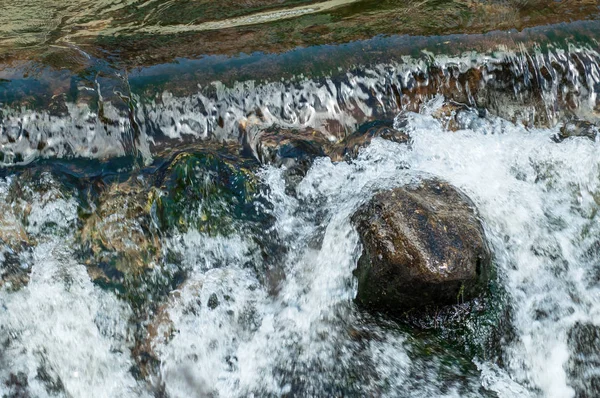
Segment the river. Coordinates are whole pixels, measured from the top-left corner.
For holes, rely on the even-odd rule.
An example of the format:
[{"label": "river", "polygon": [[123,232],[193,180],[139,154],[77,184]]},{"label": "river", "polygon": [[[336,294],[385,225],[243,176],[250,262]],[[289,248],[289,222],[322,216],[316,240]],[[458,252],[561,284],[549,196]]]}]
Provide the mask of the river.
[{"label": "river", "polygon": [[[173,12],[171,2],[162,2],[138,25],[131,18],[146,9],[126,1],[103,2],[85,11],[107,20],[101,24],[75,12],[81,4],[51,8],[34,19],[17,11],[38,9],[18,0],[12,12],[39,27],[19,30],[6,24],[0,31],[0,102],[0,394],[4,397],[256,397],[329,396],[424,397],[592,397],[600,394],[600,138],[597,127],[600,68],[596,20],[544,24],[517,32],[479,32],[499,22],[486,20],[473,32],[429,36],[429,29],[410,35],[371,36],[342,44],[311,44],[278,52],[192,56],[184,46],[169,55],[150,48],[151,60],[120,55],[122,42],[108,51],[104,39],[113,35],[144,35],[157,28],[162,35],[234,29],[297,18],[375,15],[370,2],[295,2],[282,9],[264,1],[243,16],[226,7],[216,11],[201,1],[207,16],[159,29],[155,19]],[[488,294],[471,304],[464,303],[419,327],[402,319],[366,312],[354,303],[358,283],[353,275],[362,247],[350,216],[379,190],[402,186],[433,175],[465,191],[476,206],[493,254],[493,276]],[[324,148],[379,123],[409,134],[409,144],[376,138],[344,160],[304,149],[292,153],[300,163],[267,163],[257,143],[276,131],[294,135]],[[596,134],[565,137],[565,127],[574,121]],[[53,61],[52,54],[66,56],[68,66]]]}]

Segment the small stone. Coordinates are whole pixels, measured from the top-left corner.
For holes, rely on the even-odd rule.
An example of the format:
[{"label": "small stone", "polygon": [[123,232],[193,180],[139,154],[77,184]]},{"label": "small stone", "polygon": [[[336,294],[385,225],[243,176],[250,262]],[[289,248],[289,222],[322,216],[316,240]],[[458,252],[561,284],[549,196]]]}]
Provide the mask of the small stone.
[{"label": "small stone", "polygon": [[212,310],[216,309],[219,305],[219,301],[217,295],[214,293],[210,295],[207,306]]},{"label": "small stone", "polygon": [[585,137],[593,141],[595,141],[598,135],[599,131],[598,127],[594,124],[586,121],[576,119],[567,122],[560,128],[560,132],[553,137],[554,142],[561,142],[568,138],[573,137]]}]

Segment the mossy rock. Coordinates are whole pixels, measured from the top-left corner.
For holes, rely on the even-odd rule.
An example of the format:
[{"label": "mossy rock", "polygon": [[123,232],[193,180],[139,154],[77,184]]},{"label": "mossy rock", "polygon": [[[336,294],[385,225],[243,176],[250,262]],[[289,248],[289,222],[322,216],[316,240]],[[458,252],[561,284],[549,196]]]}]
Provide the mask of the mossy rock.
[{"label": "mossy rock", "polygon": [[184,232],[193,227],[201,232],[227,235],[234,231],[236,220],[252,219],[257,216],[254,204],[254,197],[257,190],[257,181],[253,173],[244,163],[215,152],[178,153],[173,159],[160,173],[161,177],[158,184],[160,192],[155,201],[155,211],[161,230]]}]

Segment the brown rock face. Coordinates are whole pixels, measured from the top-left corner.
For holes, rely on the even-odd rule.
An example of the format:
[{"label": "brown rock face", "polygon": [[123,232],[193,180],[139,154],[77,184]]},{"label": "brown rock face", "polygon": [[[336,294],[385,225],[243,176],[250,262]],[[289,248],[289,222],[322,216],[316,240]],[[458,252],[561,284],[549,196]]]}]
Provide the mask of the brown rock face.
[{"label": "brown rock face", "polygon": [[489,276],[491,257],[481,224],[477,217],[473,203],[461,192],[447,183],[434,179],[423,181],[417,185],[398,188],[378,193],[366,204],[359,209],[352,219],[358,230],[364,249],[355,273],[358,278],[358,293],[356,299],[358,304],[373,310],[395,313],[426,306],[455,304],[475,297],[485,290]]},{"label": "brown rock face", "polygon": [[146,190],[144,186],[132,179],[126,182],[107,186],[105,191],[101,193],[99,207],[86,221],[81,231],[80,238],[83,244],[89,247],[93,256],[94,262],[104,262],[112,264],[118,271],[128,275],[138,275],[148,268],[154,267],[159,260],[161,253],[161,245],[158,233],[150,218],[151,207],[156,194],[154,190]]},{"label": "brown rock face", "polygon": [[560,128],[560,132],[552,138],[556,142],[561,142],[569,138],[574,137],[585,137],[595,142],[597,136],[599,135],[599,130],[598,126],[592,123],[583,120],[575,119],[567,122]]}]

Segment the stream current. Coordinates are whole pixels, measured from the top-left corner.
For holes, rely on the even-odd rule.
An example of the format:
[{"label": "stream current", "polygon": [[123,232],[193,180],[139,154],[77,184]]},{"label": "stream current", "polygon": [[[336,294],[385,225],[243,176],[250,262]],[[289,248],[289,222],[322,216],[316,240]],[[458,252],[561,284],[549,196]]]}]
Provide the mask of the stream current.
[{"label": "stream current", "polygon": [[[376,139],[350,161],[334,162],[324,156],[315,160],[302,179],[290,185],[284,166],[263,165],[257,172],[256,211],[270,220],[264,231],[244,227],[223,235],[190,228],[159,236],[165,254],[148,273],[150,280],[186,273],[139,319],[139,309],[116,288],[97,283],[89,263],[79,249],[80,218],[87,205],[81,193],[73,192],[55,172],[43,171],[35,185],[20,187],[30,199],[22,229],[13,215],[14,208],[4,208],[3,230],[27,236],[28,244],[20,251],[4,243],[0,255],[3,284],[0,290],[0,395],[9,397],[236,396],[535,397],[594,397],[600,390],[600,214],[600,141],[576,136],[557,143],[554,139],[564,122],[553,112],[554,127],[532,127],[488,113],[471,112],[455,132],[433,115],[445,104],[441,94],[429,99],[417,112],[402,111],[393,123],[412,137],[409,145]],[[394,320],[365,314],[352,303],[357,288],[353,273],[362,248],[349,216],[378,190],[404,185],[433,174],[466,192],[477,207],[494,255],[495,274],[486,312],[466,317],[459,331],[444,333],[443,326],[420,332]],[[315,106],[302,100],[305,119],[289,116],[295,111],[283,96],[269,124],[282,125],[278,117],[316,127]],[[592,58],[585,91],[579,90],[580,111],[593,108],[599,68]],[[3,121],[6,129],[24,120],[46,130],[58,119],[31,116],[31,111],[16,111]],[[6,172],[0,181],[0,199],[7,204],[21,174]],[[352,96],[353,109],[366,107],[370,95],[342,84],[348,90],[332,99]],[[558,80],[544,92],[553,100],[569,91]],[[25,156],[41,156],[22,140],[8,142],[4,150],[23,146]],[[136,143],[149,163],[150,132]],[[339,116],[344,110],[319,100],[321,112]],[[82,146],[71,145],[71,155],[95,157]],[[258,246],[264,240],[276,247],[266,259]],[[213,101],[223,103],[233,91],[219,91]],[[151,360],[141,366],[140,344]],[[577,81],[581,77],[567,67],[560,69]],[[313,90],[325,99],[334,88]],[[193,109],[173,105],[174,112],[193,113]],[[146,299],[152,302],[155,292],[142,287]],[[19,283],[9,276],[27,274],[26,282]],[[546,101],[548,112],[558,109],[554,102]],[[70,116],[59,129],[69,131]],[[225,135],[225,127],[207,123]],[[118,157],[124,153],[120,146],[111,154]],[[81,143],[93,141],[91,131]],[[63,145],[65,134],[55,138]]]}]

